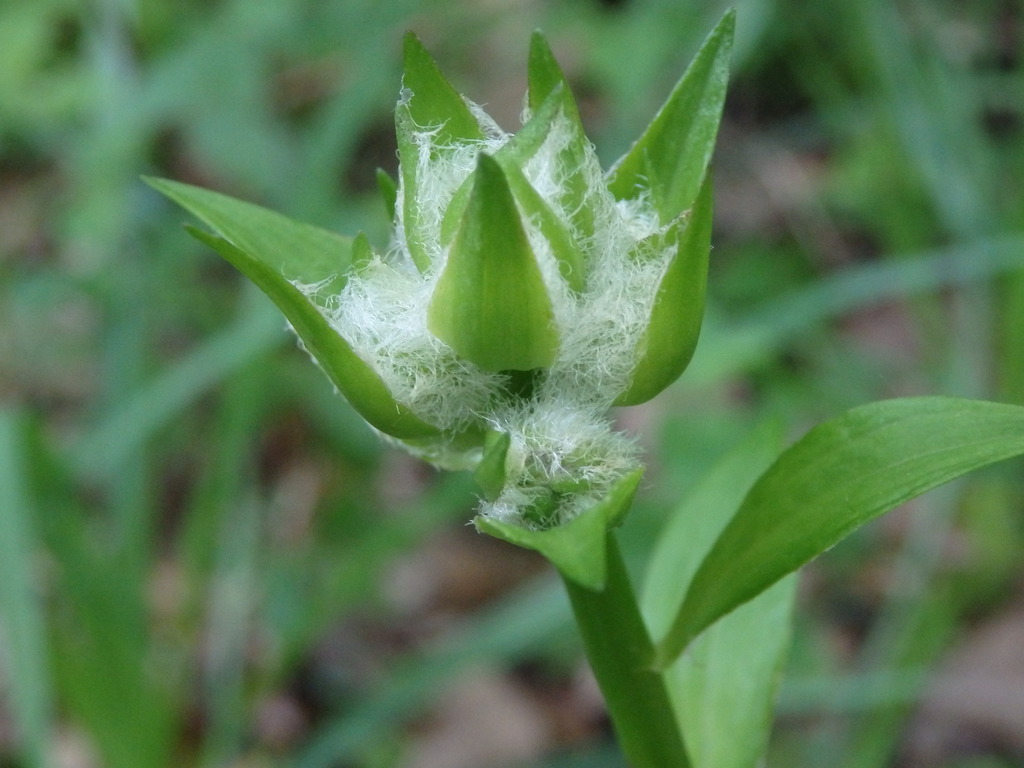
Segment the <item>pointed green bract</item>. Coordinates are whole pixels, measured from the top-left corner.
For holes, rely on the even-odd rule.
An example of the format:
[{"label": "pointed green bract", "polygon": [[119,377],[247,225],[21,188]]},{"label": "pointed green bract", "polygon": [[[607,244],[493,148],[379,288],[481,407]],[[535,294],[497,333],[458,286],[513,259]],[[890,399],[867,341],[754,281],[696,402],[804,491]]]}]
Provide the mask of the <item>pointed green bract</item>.
[{"label": "pointed green bract", "polygon": [[528,58],[528,90],[527,103],[531,112],[536,112],[549,97],[559,86],[567,87],[564,74],[554,56],[546,39],[541,32],[535,31],[531,37]]},{"label": "pointed green bract", "polygon": [[729,10],[710,34],[666,102],[640,138],[609,172],[609,188],[618,199],[633,199],[647,188],[663,222],[668,223],[693,202],[702,183],[713,151],[727,86],[728,69],[735,23],[735,12]]},{"label": "pointed green bract", "polygon": [[[322,312],[335,292],[340,292],[352,263],[353,240],[290,219],[272,211],[197,187],[161,179],[146,179],[152,187],[184,207],[215,230],[219,237],[192,227],[187,228],[193,236],[219,253],[261,289],[278,307],[289,321],[306,348],[349,402],[371,425],[397,438],[423,438],[439,435],[439,430],[421,420],[394,400],[380,379],[331,326]],[[318,285],[320,289],[306,293],[299,290],[294,283]],[[370,247],[364,236],[359,250]]]},{"label": "pointed green bract", "polygon": [[352,242],[351,268],[353,273],[359,273],[374,259],[374,253],[367,237],[364,232],[359,232]]},{"label": "pointed green bract", "polygon": [[350,405],[370,424],[385,433],[397,438],[416,438],[433,437],[440,434],[438,429],[424,422],[393,398],[377,374],[360,358],[356,355],[348,344],[330,325],[320,311],[305,294],[274,270],[228,241],[192,227],[186,227],[191,235],[216,251],[244,274],[272,300],[285,316],[309,353],[319,364]]},{"label": "pointed green bract", "polygon": [[641,354],[633,372],[629,388],[615,400],[615,404],[621,406],[635,405],[651,399],[672,383],[683,373],[694,353],[699,337],[704,312],[713,205],[710,179],[706,181],[687,219],[676,219],[666,236],[677,239],[676,253],[660,283],[648,325],[640,342]]},{"label": "pointed green bract", "polygon": [[628,511],[642,476],[642,470],[638,469],[626,475],[613,486],[602,500],[562,525],[542,531],[530,530],[516,524],[506,523],[484,516],[478,516],[473,520],[478,530],[521,547],[537,551],[554,564],[564,577],[591,591],[601,591],[604,587],[607,575],[606,547],[609,530],[619,524]]},{"label": "pointed green bract", "polygon": [[681,608],[657,651],[660,666],[670,663],[702,630],[829,548],[864,523],[910,499],[973,470],[1024,453],[1024,407],[1005,404],[946,397],[921,397],[882,401],[852,409],[841,416],[817,426],[791,447],[758,479],[697,570]]},{"label": "pointed green bract", "polygon": [[146,183],[190,212],[238,248],[289,280],[302,284],[321,286],[317,296],[337,295],[344,285],[351,262],[352,239],[311,225],[296,221],[271,210],[215,192],[179,182],[146,177]]},{"label": "pointed green bract", "polygon": [[[774,699],[790,636],[795,577],[790,577],[718,622],[698,638],[688,652],[679,657],[662,672],[676,718],[686,738],[686,749],[695,768],[752,768],[763,753],[769,737]],[[719,534],[738,509],[747,490],[776,457],[782,443],[782,424],[771,422],[755,430],[713,467],[664,524],[648,563],[641,603],[651,634],[659,638],[668,629],[680,607],[693,574]]]},{"label": "pointed green bract", "polygon": [[414,33],[408,32],[404,40],[404,57],[403,88],[407,90],[402,100],[415,126],[422,129],[436,129],[435,143],[442,145],[482,139],[484,135],[479,124],[463,98],[444,76],[433,58]]},{"label": "pointed green bract", "polygon": [[411,257],[420,271],[426,271],[430,265],[430,258],[423,243],[430,234],[424,231],[421,221],[418,200],[418,178],[421,148],[414,138],[417,132],[430,132],[431,153],[432,157],[455,144],[483,139],[484,133],[466,102],[442,74],[435,61],[416,36],[410,32],[406,35],[404,43],[404,64],[402,97],[396,109],[396,129],[400,161],[400,171],[403,185],[401,202],[404,228]]},{"label": "pointed green bract", "polygon": [[389,221],[394,221],[396,212],[398,190],[396,180],[382,168],[378,168],[376,172],[376,181],[383,200]]},{"label": "pointed green bract", "polygon": [[485,498],[492,501],[498,498],[504,488],[506,480],[506,473],[505,462],[511,442],[510,434],[503,432],[497,432],[493,431],[488,433],[484,445],[483,455],[474,473],[474,478],[481,489]]},{"label": "pointed green bract", "polygon": [[452,347],[459,356],[488,371],[527,370],[548,366],[555,357],[558,341],[550,299],[525,233],[511,191],[498,163],[491,157],[481,154],[474,175],[474,183],[463,221],[452,245],[444,269],[431,299],[428,312],[428,326],[431,332]]}]

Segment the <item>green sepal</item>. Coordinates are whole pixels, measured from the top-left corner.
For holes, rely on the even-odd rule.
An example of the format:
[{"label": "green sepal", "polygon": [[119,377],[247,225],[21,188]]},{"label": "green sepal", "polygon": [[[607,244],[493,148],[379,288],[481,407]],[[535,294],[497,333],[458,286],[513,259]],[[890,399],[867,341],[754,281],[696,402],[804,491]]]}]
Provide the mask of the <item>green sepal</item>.
[{"label": "green sepal", "polygon": [[712,221],[712,184],[708,176],[689,215],[675,219],[666,233],[652,236],[657,239],[677,239],[676,252],[659,284],[650,319],[639,344],[641,352],[628,387],[615,401],[614,405],[627,406],[646,402],[661,392],[681,375],[689,363],[697,346],[704,313]]},{"label": "green sepal", "polygon": [[[404,67],[402,96],[396,108],[395,117],[402,183],[402,221],[410,254],[418,269],[423,272],[430,267],[430,258],[423,244],[427,235],[421,226],[417,196],[417,179],[420,149],[413,137],[419,131],[432,130],[431,141],[436,148],[444,148],[484,138],[484,132],[463,98],[442,74],[435,61],[412,32],[406,35],[404,43]],[[431,154],[436,156],[442,149],[433,149]]]},{"label": "green sepal", "polygon": [[379,377],[351,348],[348,344],[330,325],[317,306],[302,292],[277,272],[225,239],[186,224],[187,231],[195,238],[213,249],[243,273],[270,298],[286,317],[307,351],[318,363],[351,406],[369,423],[380,431],[397,438],[420,438],[440,436],[440,430],[422,421],[407,408],[394,399]]},{"label": "green sepal", "polygon": [[505,463],[512,437],[506,432],[490,431],[485,438],[482,458],[474,473],[474,477],[484,496],[489,501],[494,501],[501,493],[505,485],[506,477]]},{"label": "green sepal", "polygon": [[712,31],[661,109],[639,139],[608,173],[608,187],[616,198],[622,200],[634,198],[647,189],[663,223],[671,221],[695,199],[705,176],[713,150],[726,92],[729,62],[735,25],[735,12],[729,9]]},{"label": "green sepal", "polygon": [[376,173],[376,181],[383,200],[389,221],[394,221],[396,212],[397,198],[398,193],[397,182],[388,172],[381,168],[377,168]]},{"label": "green sepal", "polygon": [[375,255],[367,237],[361,230],[352,241],[351,262],[351,269],[352,273],[360,273],[374,259]]},{"label": "green sepal", "polygon": [[546,367],[553,362],[559,342],[550,299],[524,229],[509,185],[498,163],[491,157],[481,153],[474,175],[473,187],[459,231],[454,240],[428,309],[427,324],[433,334],[451,346],[459,356],[488,371],[525,370]]},{"label": "green sepal", "polygon": [[622,522],[629,509],[643,473],[643,469],[637,469],[620,479],[601,501],[564,524],[545,530],[530,530],[515,524],[502,522],[481,515],[474,518],[474,523],[479,531],[519,546],[536,551],[548,559],[564,577],[591,591],[601,591],[605,586],[607,575],[607,532]]}]

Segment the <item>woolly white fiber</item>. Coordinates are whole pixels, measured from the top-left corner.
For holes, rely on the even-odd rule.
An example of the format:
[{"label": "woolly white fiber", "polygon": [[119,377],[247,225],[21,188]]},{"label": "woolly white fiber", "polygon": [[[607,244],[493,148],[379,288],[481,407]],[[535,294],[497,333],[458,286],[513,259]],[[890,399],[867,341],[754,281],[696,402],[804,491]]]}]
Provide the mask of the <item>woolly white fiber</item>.
[{"label": "woolly white fiber", "polygon": [[[562,276],[551,244],[525,212],[521,218],[551,301],[561,343],[552,366],[537,373],[530,397],[510,397],[504,374],[488,372],[461,358],[427,329],[427,308],[448,254],[440,236],[442,221],[455,193],[475,169],[479,152],[495,153],[510,140],[477,105],[467,102],[483,133],[483,140],[446,144],[439,142],[440,126],[416,126],[414,136],[417,158],[415,191],[400,185],[394,235],[388,252],[350,276],[341,296],[329,300],[326,314],[333,327],[376,372],[395,398],[425,421],[452,435],[475,425],[508,433],[512,442],[506,458],[506,485],[496,501],[482,503],[481,514],[534,527],[547,527],[570,519],[599,500],[615,481],[638,466],[634,442],[611,428],[606,411],[630,383],[659,283],[673,254],[672,247],[637,248],[638,243],[664,230],[653,207],[645,197],[617,202],[608,190],[593,147],[584,141],[581,167],[568,167],[569,149],[580,140],[569,117],[559,114],[538,150],[522,165],[523,174],[572,235],[586,269],[584,290],[574,293]],[[410,194],[431,266],[421,273],[410,258],[402,202]],[[571,202],[581,186],[588,190],[583,205],[593,214],[593,232],[581,231]],[[553,495],[557,502],[540,520],[530,512]],[[319,286],[299,286],[309,294]]]}]

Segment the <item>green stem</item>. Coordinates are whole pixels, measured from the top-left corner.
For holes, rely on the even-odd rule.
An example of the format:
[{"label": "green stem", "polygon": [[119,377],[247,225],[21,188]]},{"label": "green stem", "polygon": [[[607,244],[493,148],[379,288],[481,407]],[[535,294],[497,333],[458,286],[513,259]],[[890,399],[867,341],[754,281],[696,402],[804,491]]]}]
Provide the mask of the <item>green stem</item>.
[{"label": "green stem", "polygon": [[603,591],[591,591],[562,576],[567,590],[590,664],[601,690],[621,747],[632,768],[687,768],[689,764],[662,675],[651,668],[654,650],[615,538],[610,532],[607,537],[607,581]]}]

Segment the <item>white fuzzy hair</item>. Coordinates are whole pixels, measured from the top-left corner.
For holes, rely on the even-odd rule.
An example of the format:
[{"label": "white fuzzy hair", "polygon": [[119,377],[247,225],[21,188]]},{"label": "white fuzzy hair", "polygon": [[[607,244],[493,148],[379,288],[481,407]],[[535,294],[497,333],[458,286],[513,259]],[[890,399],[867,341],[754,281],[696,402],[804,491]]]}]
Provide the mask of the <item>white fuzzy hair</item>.
[{"label": "white fuzzy hair", "polygon": [[[479,152],[496,153],[509,139],[478,106],[467,101],[485,136],[481,140],[450,144],[438,143],[439,126],[416,126],[414,136],[417,153],[415,209],[431,266],[421,274],[409,255],[401,203],[397,206],[394,238],[387,252],[350,277],[342,293],[326,312],[334,329],[372,366],[395,398],[426,422],[453,434],[475,424],[499,430],[512,436],[506,463],[506,486],[497,501],[482,503],[481,514],[537,527],[522,514],[552,487],[575,486],[575,492],[564,494],[552,520],[542,522],[543,527],[565,521],[595,503],[622,475],[638,466],[634,442],[611,428],[606,411],[629,384],[659,284],[674,251],[669,247],[639,255],[633,250],[638,242],[664,229],[647,197],[618,202],[609,192],[592,146],[586,144],[582,167],[567,167],[568,148],[579,139],[569,116],[559,114],[545,140],[523,167],[525,176],[574,237],[586,270],[585,286],[579,294],[571,290],[560,273],[554,252],[537,223],[524,216],[523,223],[549,293],[560,341],[556,359],[538,378],[529,400],[509,398],[502,375],[482,370],[461,358],[427,329],[427,308],[448,254],[440,241],[441,223],[453,196],[476,167]],[[566,209],[571,180],[582,173],[588,193],[584,204],[594,212],[595,232],[586,234],[573,225],[576,211]],[[398,200],[412,193],[402,183]],[[299,286],[310,293],[316,286]]]}]

